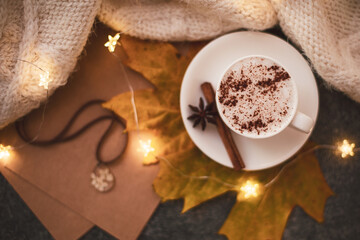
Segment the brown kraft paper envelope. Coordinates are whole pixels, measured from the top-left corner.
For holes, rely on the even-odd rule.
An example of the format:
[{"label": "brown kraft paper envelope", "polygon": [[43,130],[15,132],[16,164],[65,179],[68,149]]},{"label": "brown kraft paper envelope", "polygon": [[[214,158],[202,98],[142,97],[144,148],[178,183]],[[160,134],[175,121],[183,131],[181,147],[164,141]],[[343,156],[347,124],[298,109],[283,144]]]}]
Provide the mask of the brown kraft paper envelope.
[{"label": "brown kraft paper envelope", "polygon": [[[152,183],[158,171],[158,166],[143,166],[141,153],[137,152],[138,142],[135,134],[130,134],[128,146],[122,158],[109,166],[116,179],[114,189],[107,193],[99,193],[90,185],[90,175],[96,164],[95,151],[100,138],[110,122],[102,122],[93,127],[77,138],[72,141],[44,147],[39,147],[26,144],[18,137],[13,126],[8,127],[6,136],[0,134],[0,141],[15,146],[24,145],[13,153],[6,166],[30,183],[34,185],[78,214],[120,239],[135,239],[141,231],[160,201],[159,197],[153,192]],[[78,67],[79,71],[70,78],[68,84],[60,89],[49,99],[45,113],[45,120],[40,132],[39,139],[48,139],[57,134],[64,126],[77,109],[86,102],[93,99],[101,99],[108,100],[112,97],[129,90],[119,64],[119,60],[107,52],[103,45],[107,40],[107,34],[111,34],[109,30],[104,31],[101,26],[97,31],[97,37],[89,39],[91,44],[86,47],[86,55],[82,58]],[[118,127],[106,142],[102,153],[104,160],[116,155],[124,142],[123,139],[122,128]],[[75,123],[73,130],[79,128],[95,118],[107,113],[107,111],[98,107],[85,112]],[[27,121],[26,128],[31,136],[36,136],[38,127],[41,121],[42,108],[30,114]],[[134,89],[148,88],[152,86],[138,74],[127,70]]]},{"label": "brown kraft paper envelope", "polygon": [[54,238],[58,240],[62,240],[77,239],[90,230],[94,225],[62,204],[23,179],[9,169],[0,164],[0,171],[28,206],[40,220]]}]

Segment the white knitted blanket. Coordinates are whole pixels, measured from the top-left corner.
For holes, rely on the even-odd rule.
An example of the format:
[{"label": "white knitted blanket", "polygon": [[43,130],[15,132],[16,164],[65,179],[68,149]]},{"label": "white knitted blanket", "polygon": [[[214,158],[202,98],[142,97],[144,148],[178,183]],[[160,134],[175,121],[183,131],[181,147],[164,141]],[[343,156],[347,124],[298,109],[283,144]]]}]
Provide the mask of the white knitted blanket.
[{"label": "white knitted blanket", "polygon": [[254,30],[264,30],[279,23],[285,34],[303,50],[317,72],[328,84],[345,93],[360,103],[360,0],[206,0],[101,0],[69,0],[65,1],[45,0],[0,0],[0,129],[37,107],[46,99],[47,91],[38,84],[41,70],[22,60],[28,61],[49,72],[49,77],[52,81],[49,85],[50,94],[59,86],[65,84],[84,46],[96,14],[102,22],[117,30],[145,39],[172,40],[197,40],[210,39],[232,30],[244,28]]},{"label": "white knitted blanket", "polygon": [[[69,75],[76,65],[77,59],[85,44],[100,4],[97,0],[78,1],[74,0],[65,1],[43,0],[0,0],[0,128],[5,126],[37,107],[47,96],[47,90],[39,85],[39,76],[47,71],[52,82],[48,85],[50,94],[58,87],[65,84]],[[36,65],[29,64],[28,61]]]}]

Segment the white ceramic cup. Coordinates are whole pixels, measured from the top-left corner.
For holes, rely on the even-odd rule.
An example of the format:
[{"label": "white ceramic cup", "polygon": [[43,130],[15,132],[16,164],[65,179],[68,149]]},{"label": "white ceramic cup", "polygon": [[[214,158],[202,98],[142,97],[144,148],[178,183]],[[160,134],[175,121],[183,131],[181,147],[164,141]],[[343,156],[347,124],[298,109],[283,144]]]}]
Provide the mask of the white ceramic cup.
[{"label": "white ceramic cup", "polygon": [[[273,59],[269,57],[257,55],[250,55],[252,56],[247,56],[237,60],[228,67],[223,73],[221,78],[218,83],[216,90],[216,103],[219,114],[223,121],[230,129],[236,133],[245,137],[257,139],[266,138],[271,137],[281,132],[289,126],[302,132],[307,133],[311,132],[314,125],[313,119],[301,112],[297,110],[298,104],[298,96],[296,84],[294,80],[289,73],[283,66]],[[290,75],[290,80],[293,84],[293,94],[296,95],[294,99],[293,106],[294,110],[288,118],[290,118],[290,121],[288,121],[279,127],[276,132],[271,132],[270,134],[258,135],[251,134],[246,131],[240,131],[233,127],[228,118],[223,113],[220,107],[221,103],[219,101],[219,91],[221,83],[229,69],[240,62],[248,58],[260,58],[267,59],[275,63],[281,67],[283,67],[286,72]]]}]

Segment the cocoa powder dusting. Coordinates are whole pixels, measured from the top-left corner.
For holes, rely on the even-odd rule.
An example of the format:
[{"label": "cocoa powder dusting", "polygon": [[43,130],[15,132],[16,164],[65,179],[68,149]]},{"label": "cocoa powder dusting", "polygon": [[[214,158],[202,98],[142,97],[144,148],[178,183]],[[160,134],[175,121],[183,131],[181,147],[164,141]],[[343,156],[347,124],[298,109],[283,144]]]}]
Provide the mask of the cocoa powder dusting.
[{"label": "cocoa powder dusting", "polygon": [[231,96],[229,99],[222,103],[226,106],[231,107],[235,107],[238,101],[236,97],[237,96]]},{"label": "cocoa powder dusting", "polygon": [[220,103],[222,103],[226,100],[225,99],[229,97],[229,93],[231,89],[234,92],[242,92],[246,90],[246,89],[252,82],[250,78],[248,78],[234,79],[234,72],[232,71],[226,79],[226,80],[221,82],[220,87],[220,95],[219,99]]},{"label": "cocoa powder dusting", "polygon": [[[280,107],[282,103],[282,99],[277,96],[280,89],[284,89],[285,84],[280,83],[291,79],[290,75],[283,67],[279,66],[275,63],[271,65],[261,62],[251,63],[245,67],[242,66],[231,68],[221,81],[218,91],[218,99],[220,104],[224,107],[221,112],[229,119],[233,127],[242,133],[247,132],[253,133],[259,135],[263,133],[270,132],[276,125],[281,123],[288,114],[290,110],[288,106]],[[273,106],[270,111],[264,108],[266,105]]]},{"label": "cocoa powder dusting", "polygon": [[275,76],[272,78],[274,79],[268,78],[266,80],[258,81],[256,84],[256,86],[263,88],[262,94],[266,95],[269,91],[273,93],[274,92],[278,89],[277,83],[290,79],[290,75],[283,68],[275,65],[268,68],[267,67],[267,71],[274,71]]},{"label": "cocoa powder dusting", "polygon": [[[261,131],[264,131],[268,124],[264,122],[263,121],[263,120],[259,118],[256,120],[249,121],[245,123],[242,123],[240,129],[242,130],[246,130],[250,132],[255,131],[253,130],[257,131],[258,135],[259,135]],[[233,117],[235,117],[234,115]]]}]

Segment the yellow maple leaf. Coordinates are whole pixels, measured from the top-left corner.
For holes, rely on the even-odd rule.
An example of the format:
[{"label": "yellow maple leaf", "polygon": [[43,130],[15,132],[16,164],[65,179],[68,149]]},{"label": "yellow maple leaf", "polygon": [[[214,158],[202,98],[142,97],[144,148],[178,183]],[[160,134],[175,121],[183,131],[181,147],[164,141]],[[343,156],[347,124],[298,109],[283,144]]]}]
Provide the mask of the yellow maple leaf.
[{"label": "yellow maple leaf", "polygon": [[[153,130],[157,147],[156,153],[161,155],[180,152],[186,149],[194,148],[194,145],[188,136],[183,125],[179,107],[179,99],[181,82],[187,66],[194,55],[203,44],[199,43],[196,47],[191,48],[188,52],[186,56],[180,56],[175,47],[167,43],[151,42],[146,42],[124,36],[122,36],[122,44],[129,58],[124,63],[134,70],[140,73],[154,85],[155,89],[140,90],[135,92],[135,101],[137,109],[138,121],[140,130]],[[132,131],[136,130],[136,122],[134,118],[134,111],[131,102],[131,93],[128,92],[115,97],[103,105],[106,108],[113,110],[127,120],[127,130]],[[154,163],[154,160],[147,158],[146,162]]]},{"label": "yellow maple leaf", "polygon": [[[180,113],[179,98],[181,82],[186,68],[192,58],[199,49],[199,44],[191,44],[189,52],[186,56],[179,56],[178,52],[171,44],[138,40],[124,36],[122,40],[122,45],[129,58],[124,63],[134,70],[140,73],[154,85],[156,89],[135,91],[135,99],[138,113],[140,130],[148,130],[156,132],[157,149],[156,154],[164,161],[160,161],[160,171],[153,184],[156,192],[162,199],[162,201],[183,198],[184,202],[183,212],[198,205],[203,202],[229,191],[237,191],[238,199],[219,233],[224,234],[230,239],[281,239],[282,234],[288,217],[295,205],[299,205],[311,216],[318,221],[323,221],[323,210],[327,198],[333,194],[326,183],[314,154],[309,154],[299,159],[294,160],[290,165],[281,171],[284,165],[261,171],[251,172],[242,171],[238,172],[220,165],[211,160],[196,148],[190,139],[183,125]],[[127,120],[128,130],[132,131],[136,129],[130,98],[130,92],[115,97],[103,106],[111,109]],[[256,180],[259,184],[256,188],[262,186],[263,190],[260,194],[249,192],[249,196],[257,196],[249,199],[244,196],[242,185],[250,180]],[[277,176],[273,184],[263,187]],[[210,176],[201,179],[196,176]],[[309,143],[306,148],[312,147]]]}]

